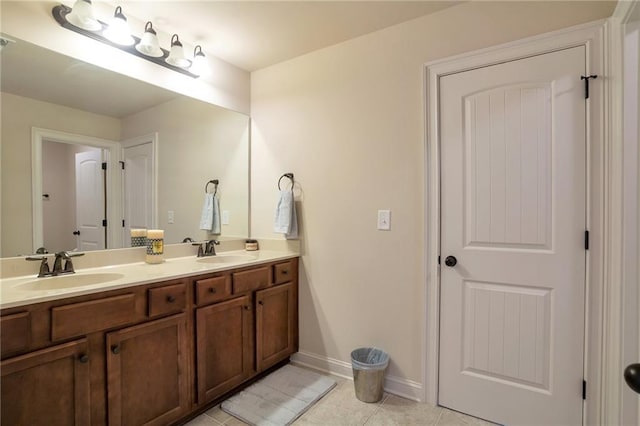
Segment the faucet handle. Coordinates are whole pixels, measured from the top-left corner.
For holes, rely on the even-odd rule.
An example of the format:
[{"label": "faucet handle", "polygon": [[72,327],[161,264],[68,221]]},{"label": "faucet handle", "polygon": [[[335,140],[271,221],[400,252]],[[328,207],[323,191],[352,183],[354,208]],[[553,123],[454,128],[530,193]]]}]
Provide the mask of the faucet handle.
[{"label": "faucet handle", "polygon": [[28,261],[41,261],[38,277],[44,277],[50,275],[50,271],[48,263],[48,258],[45,256],[31,256],[24,258]]},{"label": "faucet handle", "polygon": [[[56,252],[54,265],[53,270],[53,274],[56,275],[59,273],[71,273],[75,272],[71,258],[74,257],[83,256],[85,253],[74,252],[70,253],[65,251]],[[62,260],[66,260],[65,261],[64,269],[62,266]]]}]

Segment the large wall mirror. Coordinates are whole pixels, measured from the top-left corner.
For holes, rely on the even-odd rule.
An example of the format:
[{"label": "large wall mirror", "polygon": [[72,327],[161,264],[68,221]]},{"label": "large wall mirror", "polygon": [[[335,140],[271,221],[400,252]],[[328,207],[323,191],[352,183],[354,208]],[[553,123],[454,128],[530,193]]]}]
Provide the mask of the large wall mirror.
[{"label": "large wall mirror", "polygon": [[[14,41],[0,51],[1,127],[1,256],[8,257],[31,254],[42,245],[50,252],[63,250],[117,248],[129,246],[129,227],[164,228],[166,243],[177,243],[188,237],[196,241],[209,238],[228,239],[248,237],[249,209],[249,116],[178,94],[59,54],[6,35]],[[200,219],[206,190],[212,192],[215,186],[206,184],[211,180],[218,180],[217,194],[219,198],[222,222],[220,236],[200,229]],[[101,170],[104,162],[108,171]],[[102,219],[108,219],[105,228]]]}]

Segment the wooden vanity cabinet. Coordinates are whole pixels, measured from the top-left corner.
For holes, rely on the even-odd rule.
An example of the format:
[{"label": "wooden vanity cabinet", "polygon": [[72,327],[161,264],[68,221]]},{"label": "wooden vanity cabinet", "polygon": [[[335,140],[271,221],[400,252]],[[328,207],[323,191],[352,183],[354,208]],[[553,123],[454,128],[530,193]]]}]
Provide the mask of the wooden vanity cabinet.
[{"label": "wooden vanity cabinet", "polygon": [[0,313],[2,360],[0,364],[1,411],[0,424],[5,425],[163,425],[178,424],[186,418],[294,353],[298,347],[297,294],[298,258],[184,279],[166,281],[7,309]]},{"label": "wooden vanity cabinet", "polygon": [[2,362],[0,375],[2,379],[0,400],[2,425],[90,425],[90,379],[89,362],[91,356],[86,338],[75,341],[58,345],[9,359]]},{"label": "wooden vanity cabinet", "polygon": [[108,423],[113,426],[128,425],[166,425],[184,416],[190,408],[188,366],[188,337],[186,315],[183,313],[111,332],[106,334],[106,351],[108,407]]},{"label": "wooden vanity cabinet", "polygon": [[248,295],[196,309],[196,360],[198,403],[205,404],[229,391],[251,377],[253,373],[253,324],[252,301]]}]

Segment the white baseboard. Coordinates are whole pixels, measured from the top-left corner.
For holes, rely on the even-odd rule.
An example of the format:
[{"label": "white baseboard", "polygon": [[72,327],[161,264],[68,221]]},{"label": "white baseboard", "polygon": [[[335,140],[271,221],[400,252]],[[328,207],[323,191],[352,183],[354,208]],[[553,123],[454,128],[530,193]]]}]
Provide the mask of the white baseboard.
[{"label": "white baseboard", "polygon": [[[351,380],[353,380],[352,368],[350,363],[335,359],[319,355],[306,352],[299,352],[291,356],[292,363]],[[385,392],[415,401],[422,401],[424,396],[424,390],[422,384],[411,380],[386,374],[384,388]]]}]

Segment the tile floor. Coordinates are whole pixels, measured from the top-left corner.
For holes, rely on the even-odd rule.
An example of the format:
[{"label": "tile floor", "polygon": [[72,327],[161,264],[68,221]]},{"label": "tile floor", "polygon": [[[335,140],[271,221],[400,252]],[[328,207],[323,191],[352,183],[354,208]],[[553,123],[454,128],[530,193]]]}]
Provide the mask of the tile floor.
[{"label": "tile floor", "polygon": [[[337,382],[337,386],[326,395],[292,424],[296,426],[344,426],[353,425],[382,426],[400,425],[467,426],[493,426],[493,424],[443,408],[415,402],[386,393],[380,403],[363,403],[356,398],[352,381],[332,376]],[[188,423],[184,426],[242,426],[246,424],[229,415],[216,406]]]}]

